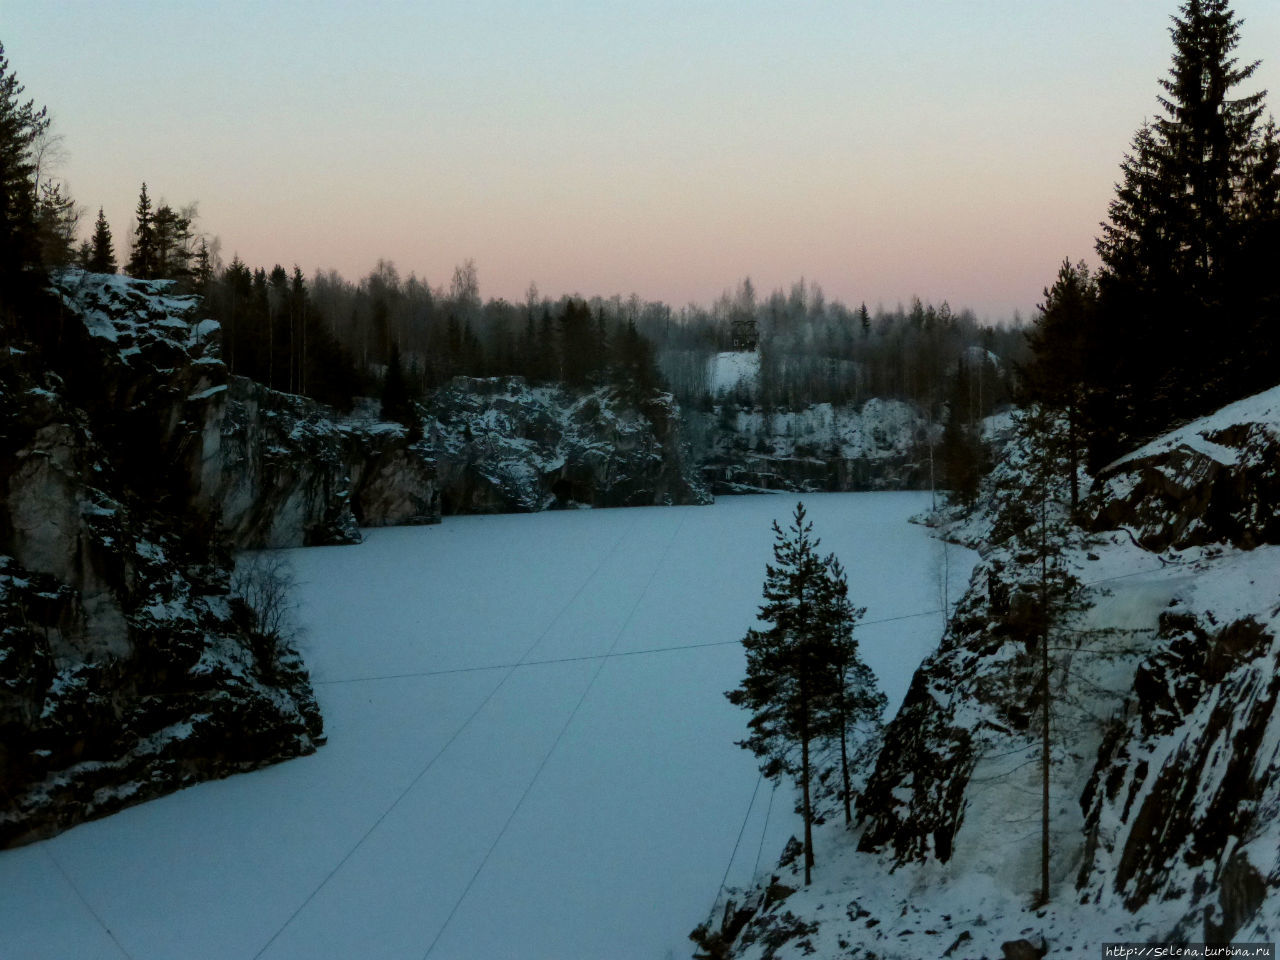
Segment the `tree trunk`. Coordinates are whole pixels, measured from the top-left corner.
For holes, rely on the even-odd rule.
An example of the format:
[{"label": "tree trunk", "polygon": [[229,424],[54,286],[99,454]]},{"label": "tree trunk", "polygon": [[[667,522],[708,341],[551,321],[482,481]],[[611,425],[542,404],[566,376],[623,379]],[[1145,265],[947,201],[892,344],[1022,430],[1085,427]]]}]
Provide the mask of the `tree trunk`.
[{"label": "tree trunk", "polygon": [[1050,850],[1049,829],[1050,807],[1049,793],[1050,777],[1050,742],[1049,669],[1047,587],[1047,518],[1046,491],[1041,506],[1041,622],[1042,626],[1040,639],[1041,655],[1042,745],[1042,819],[1041,842],[1041,883],[1040,906],[1049,903],[1049,868]]},{"label": "tree trunk", "polygon": [[842,715],[841,722],[841,761],[843,784],[843,802],[846,825],[848,828],[852,824],[850,795],[851,791],[847,752],[847,720]]},{"label": "tree trunk", "polygon": [[802,783],[804,828],[805,886],[811,884],[811,870],[814,863],[812,832],[812,814],[810,790],[810,762],[809,739],[807,728],[802,734]]},{"label": "tree trunk", "polygon": [[1069,478],[1071,505],[1071,514],[1074,519],[1078,515],[1079,499],[1078,479],[1079,465],[1078,423],[1079,415],[1076,402],[1072,402],[1067,405],[1068,427],[1068,457],[1070,474]]}]

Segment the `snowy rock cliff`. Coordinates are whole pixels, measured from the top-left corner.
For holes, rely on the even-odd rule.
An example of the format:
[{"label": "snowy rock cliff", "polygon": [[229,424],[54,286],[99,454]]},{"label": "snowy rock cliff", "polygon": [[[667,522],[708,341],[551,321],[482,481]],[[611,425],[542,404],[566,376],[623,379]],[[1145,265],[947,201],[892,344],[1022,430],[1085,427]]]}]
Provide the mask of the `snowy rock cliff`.
[{"label": "snowy rock cliff", "polygon": [[1142,545],[1153,550],[1222,542],[1243,548],[1280,541],[1280,475],[1275,458],[1280,446],[1280,392],[1273,390],[1235,403],[1157,439],[1099,472],[1102,493],[1090,502],[1090,525],[1098,529],[1130,528]]},{"label": "snowy rock cliff", "polygon": [[62,324],[61,355],[53,360],[25,347],[10,346],[0,362],[0,484],[5,492],[0,510],[0,784],[7,800],[0,810],[0,846],[23,842],[198,780],[221,776],[313,750],[323,738],[321,721],[305,670],[289,643],[252,636],[241,606],[229,596],[230,557],[209,539],[215,518],[190,509],[189,496],[201,457],[200,427],[222,404],[226,375],[210,341],[217,328],[195,321],[195,301],[170,295],[165,285],[76,274],[65,276],[59,290],[65,312],[47,321]]},{"label": "snowy rock cliff", "polygon": [[422,438],[413,440],[403,425],[379,421],[370,402],[349,416],[339,414],[305,398],[281,394],[241,378],[232,378],[220,420],[206,422],[199,501],[220,512],[222,524],[240,546],[288,546],[358,542],[358,527],[440,522],[442,514],[524,512],[567,506],[618,506],[701,503],[710,501],[688,466],[673,401],[664,394],[637,404],[609,387],[578,395],[553,387],[532,387],[520,378],[457,378],[419,407]]},{"label": "snowy rock cliff", "polygon": [[554,387],[531,387],[519,378],[457,379],[419,407],[423,438],[414,440],[404,426],[379,420],[373,401],[346,415],[306,398],[282,393],[228,373],[217,352],[216,324],[196,320],[196,302],[123,278],[71,272],[60,283],[69,325],[83,323],[108,402],[98,414],[110,448],[132,451],[139,476],[215,520],[239,549],[358,542],[358,527],[438,522],[444,513],[529,511],[574,505],[614,506],[709,502],[709,497],[691,468],[674,401],[665,393],[639,399],[612,387],[577,395]]},{"label": "snowy rock cliff", "polygon": [[[852,832],[833,821],[818,835],[819,863],[813,886],[801,889],[785,865],[737,901],[746,908],[734,923],[734,956],[1001,957],[1094,952],[1103,941],[1275,941],[1280,926],[1280,624],[1280,387],[1172,432],[1103,470],[1082,510],[1088,530],[1077,530],[1067,544],[1063,563],[1088,589],[1089,602],[1050,649],[1054,659],[1050,763],[1050,903],[1034,908],[1040,880],[1041,782],[1037,640],[1027,560],[1001,531],[983,533],[984,555],[937,651],[920,667],[902,707],[887,729],[859,803],[860,825]],[[1015,493],[1026,450],[1008,449],[993,483]]]},{"label": "snowy rock cliff", "polygon": [[207,420],[198,501],[216,513],[235,545],[243,547],[277,547],[360,542],[359,525],[376,526],[439,522],[440,517],[434,463],[408,441],[406,428],[372,418],[345,417],[307,398],[281,393],[240,377],[232,377],[223,407],[215,419]]},{"label": "snowy rock cliff", "polygon": [[436,463],[444,513],[520,512],[571,506],[624,506],[708,503],[710,499],[691,467],[680,432],[678,407],[667,393],[637,399],[614,387],[600,387],[578,396],[554,387],[532,387],[519,377],[479,379],[457,378],[428,403],[423,449]]},{"label": "snowy rock cliff", "polygon": [[421,411],[422,437],[365,409],[347,415],[229,374],[219,355],[217,325],[201,318],[198,299],[174,294],[171,284],[68,271],[57,279],[48,323],[58,348],[6,344],[0,360],[0,742],[0,846],[23,842],[190,783],[308,752],[323,740],[321,719],[303,666],[289,643],[260,635],[245,604],[230,593],[232,549],[358,542],[360,526],[439,522],[442,512],[534,510],[557,506],[692,503],[709,500],[688,467],[673,400],[663,394],[640,399],[603,388],[581,396],[510,380],[457,380]]},{"label": "snowy rock cliff", "polygon": [[873,398],[858,406],[816,404],[799,411],[767,411],[755,406],[739,407],[726,399],[710,412],[689,411],[688,415],[700,440],[702,474],[715,493],[744,493],[777,490],[800,492],[928,489],[931,481],[927,439],[940,440],[942,425],[929,422],[917,407],[904,401]]}]

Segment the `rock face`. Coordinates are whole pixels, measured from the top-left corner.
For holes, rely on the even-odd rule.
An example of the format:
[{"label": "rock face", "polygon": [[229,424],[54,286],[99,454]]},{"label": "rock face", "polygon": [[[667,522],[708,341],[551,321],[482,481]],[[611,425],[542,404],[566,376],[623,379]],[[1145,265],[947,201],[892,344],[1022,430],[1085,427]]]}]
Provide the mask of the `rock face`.
[{"label": "rock face", "polygon": [[439,522],[442,513],[522,511],[559,507],[709,502],[688,464],[674,401],[667,395],[636,397],[605,387],[579,395],[511,380],[456,380],[421,409],[421,431],[379,421],[367,404],[350,416],[229,374],[219,355],[217,324],[200,320],[198,299],[175,295],[169,284],[69,271],[57,280],[48,323],[58,328],[56,355],[18,344],[0,355],[0,669],[0,785],[9,800],[0,815],[0,846],[20,843],[188,784],[312,751],[323,739],[321,719],[305,670],[288,641],[260,630],[247,603],[231,594],[231,549],[359,542],[359,527]]},{"label": "rock face", "polygon": [[[1072,887],[1078,903],[1113,916],[1133,916],[1132,939],[1271,940],[1280,924],[1280,608],[1276,593],[1280,580],[1280,391],[1279,387],[1176,431],[1114,464],[1103,473],[1083,511],[1094,534],[1081,533],[1066,562],[1091,589],[1092,608],[1076,622],[1069,671],[1051,695],[1060,741],[1052,753],[1052,877],[1055,888]],[[1000,853],[1002,824],[1038,822],[1038,751],[1034,721],[1040,708],[1030,650],[1015,628],[1018,600],[1035,586],[1009,581],[1017,560],[1000,544],[988,547],[940,649],[918,671],[904,705],[891,724],[859,808],[865,825],[859,846],[902,864],[932,861],[1036,889],[1039,849],[1033,842]]]},{"label": "rock face", "polygon": [[422,437],[413,441],[403,425],[378,421],[371,403],[345,416],[307,399],[274,392],[243,378],[231,378],[220,420],[205,423],[198,502],[217,513],[236,545],[272,547],[359,542],[358,527],[440,522],[442,514],[520,512],[575,506],[619,506],[704,503],[710,500],[688,466],[674,401],[662,394],[636,404],[612,388],[598,388],[579,396],[554,387],[532,387],[520,378],[457,378],[419,407]]},{"label": "rock face", "polygon": [[1154,441],[1102,470],[1098,478],[1103,492],[1091,501],[1090,522],[1096,529],[1130,528],[1143,545],[1154,550],[1222,542],[1246,549],[1261,543],[1280,543],[1280,472],[1276,465],[1276,452],[1280,447],[1280,391],[1273,390],[1237,402]]},{"label": "rock face", "polygon": [[[787,898],[788,918],[768,902],[766,873],[747,891],[733,891],[735,910],[715,929],[700,926],[693,939],[744,960],[799,957],[1060,956],[1095,954],[1102,942],[1275,942],[1280,925],[1280,551],[1274,491],[1280,475],[1280,386],[1165,436],[1107,468],[1080,509],[1086,528],[1065,526],[1058,563],[1084,586],[1087,602],[1046,629],[1035,598],[1042,596],[1036,537],[1015,535],[1030,518],[1066,518],[1067,485],[1044,506],[1029,502],[1028,473],[1038,449],[1014,432],[974,511],[947,520],[947,533],[979,548],[982,558],[936,652],[923,662],[897,715],[885,729],[858,803],[858,823],[847,830],[835,815],[818,827],[816,882]],[[1049,900],[1040,904],[1042,803],[1041,656],[1049,658]],[[799,876],[785,855],[775,872]]]},{"label": "rock face", "polygon": [[1159,901],[1180,902],[1184,914],[1175,931],[1180,938],[1223,942],[1234,939],[1247,925],[1270,918],[1273,931],[1280,888],[1280,712],[1276,710],[1280,684],[1280,627],[1275,586],[1280,568],[1280,549],[1264,546],[1234,566],[1232,611],[1253,610],[1233,619],[1225,617],[1219,585],[1200,585],[1181,592],[1172,608],[1161,614],[1153,648],[1137,667],[1127,707],[1132,716],[1109,729],[1081,798],[1087,832],[1077,886],[1091,896],[1117,895],[1131,911]]},{"label": "rock face", "polygon": [[601,387],[576,396],[555,387],[532,387],[519,377],[483,379],[457,378],[428,403],[422,449],[435,461],[443,513],[520,512],[571,506],[623,506],[708,503],[710,498],[691,468],[680,433],[678,409],[668,393],[633,399],[614,387]]},{"label": "rock face", "polygon": [[279,547],[360,542],[359,526],[401,525],[439,522],[440,516],[434,462],[410,442],[403,426],[344,416],[311,400],[273,391],[244,378],[232,377],[221,417],[204,425],[205,442],[197,502],[217,515],[234,543],[242,547]]},{"label": "rock face", "polygon": [[226,375],[211,342],[217,328],[194,321],[195,301],[170,295],[164,285],[70,273],[58,290],[65,306],[62,369],[75,371],[74,381],[50,372],[47,358],[19,347],[6,351],[0,378],[0,483],[5,488],[0,523],[0,778],[8,802],[0,813],[0,846],[23,842],[184,785],[312,751],[323,740],[321,719],[302,663],[286,640],[254,635],[244,606],[229,596],[230,557],[209,536],[216,518],[189,509],[192,480],[203,456],[199,426],[221,409]]},{"label": "rock face", "polygon": [[800,411],[765,411],[757,407],[738,407],[727,400],[710,412],[690,412],[698,437],[703,477],[715,493],[745,493],[780,490],[798,492],[928,489],[931,481],[927,438],[941,439],[941,424],[932,424],[909,402],[871,398],[859,407],[817,404]]}]

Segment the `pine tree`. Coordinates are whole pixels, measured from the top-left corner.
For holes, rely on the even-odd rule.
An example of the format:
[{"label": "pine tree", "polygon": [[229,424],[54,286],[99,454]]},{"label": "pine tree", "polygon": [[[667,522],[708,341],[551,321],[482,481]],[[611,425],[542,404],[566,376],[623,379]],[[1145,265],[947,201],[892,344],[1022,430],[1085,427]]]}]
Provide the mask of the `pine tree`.
[{"label": "pine tree", "polygon": [[821,712],[828,737],[839,740],[841,764],[842,796],[846,827],[852,825],[852,799],[849,744],[851,729],[878,728],[887,699],[878,689],[875,675],[860,657],[858,642],[854,635],[855,624],[865,615],[866,607],[855,607],[849,599],[847,573],[832,553],[824,561],[824,570],[817,616],[820,629],[827,632],[831,643],[835,684],[832,695],[823,706]]},{"label": "pine tree", "polygon": [[156,275],[156,242],[153,212],[145,181],[142,183],[135,215],[136,220],[132,253],[126,269],[129,275],[141,279],[154,279]]},{"label": "pine tree", "polygon": [[87,269],[97,273],[116,273],[118,268],[113,246],[113,241],[111,231],[102,207],[100,207],[91,241],[91,251]]},{"label": "pine tree", "polygon": [[1006,543],[1012,563],[1003,571],[1009,582],[990,583],[1004,599],[991,607],[1000,625],[996,632],[1020,644],[1023,652],[1011,662],[1009,700],[1026,704],[1030,685],[1034,715],[1026,717],[1027,725],[1038,731],[1040,743],[1041,800],[1041,885],[1036,898],[1041,905],[1050,898],[1050,808],[1051,736],[1055,701],[1069,695],[1062,680],[1053,682],[1060,665],[1050,646],[1067,648],[1101,632],[1074,629],[1073,620],[1087,608],[1086,589],[1068,564],[1068,552],[1079,543],[1080,531],[1074,525],[1066,503],[1067,428],[1063,414],[1041,405],[1032,405],[1014,415],[1015,438],[1010,448],[1010,462],[1020,468],[1009,475],[1019,481],[1015,487],[998,491],[992,540]]},{"label": "pine tree", "polygon": [[190,268],[192,232],[192,218],[186,211],[176,211],[163,202],[152,217],[152,238],[154,254],[153,276],[157,279],[184,280],[190,275]]},{"label": "pine tree", "polygon": [[832,588],[827,581],[828,566],[817,552],[818,544],[802,503],[797,503],[791,524],[785,532],[774,522],[774,562],[767,565],[759,620],[771,625],[765,630],[750,629],[743,641],[747,661],[746,676],[739,687],[725,694],[731,703],[751,710],[750,736],[738,744],[762,759],[762,774],[775,779],[787,774],[794,777],[801,790],[805,840],[805,884],[810,882],[813,863],[812,746],[829,729],[830,705],[837,694],[838,682],[835,665],[841,660],[834,627],[828,613]]}]

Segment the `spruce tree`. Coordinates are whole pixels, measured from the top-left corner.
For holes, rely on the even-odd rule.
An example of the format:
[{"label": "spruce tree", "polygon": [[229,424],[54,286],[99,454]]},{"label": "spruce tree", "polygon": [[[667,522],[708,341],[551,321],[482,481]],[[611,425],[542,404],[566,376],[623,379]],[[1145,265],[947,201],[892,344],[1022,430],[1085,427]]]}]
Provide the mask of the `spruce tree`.
[{"label": "spruce tree", "polygon": [[1064,258],[1053,286],[1044,290],[1044,298],[1034,325],[1026,335],[1033,359],[1023,370],[1025,400],[1061,411],[1066,419],[1066,466],[1072,512],[1077,509],[1079,501],[1078,474],[1082,458],[1083,417],[1088,379],[1086,346],[1095,334],[1097,286],[1085,263],[1072,264]]},{"label": "spruce tree", "polygon": [[212,261],[206,240],[202,237],[200,241],[200,245],[195,254],[195,265],[192,272],[192,278],[196,292],[202,296],[207,294],[213,277]]},{"label": "spruce tree", "polygon": [[156,250],[154,216],[145,181],[143,181],[135,214],[136,220],[132,253],[126,269],[129,275],[141,279],[154,279],[156,275]]},{"label": "spruce tree", "polygon": [[116,273],[118,268],[113,246],[113,238],[102,207],[100,207],[91,241],[91,250],[87,269],[92,272],[101,273]]},{"label": "spruce tree", "polygon": [[45,107],[36,108],[32,100],[21,101],[24,88],[14,75],[0,43],[0,312],[0,318],[32,291],[39,288],[40,253],[36,222],[34,144],[48,129],[50,122]]},{"label": "spruce tree", "polygon": [[381,400],[381,415],[384,419],[401,423],[413,429],[417,419],[406,381],[399,346],[393,343],[390,349],[390,355],[384,379]]},{"label": "spruce tree", "polygon": [[947,406],[947,413],[939,452],[944,484],[954,502],[969,506],[976,500],[985,465],[985,454],[976,424],[967,421],[966,412],[967,406],[964,401],[969,388],[967,367],[961,362],[952,381],[951,396]]},{"label": "spruce tree", "polygon": [[[1091,342],[1091,460],[1096,467],[1133,442],[1154,433],[1178,418],[1196,414],[1238,395],[1257,375],[1256,352],[1249,348],[1248,335],[1256,326],[1260,304],[1242,302],[1237,290],[1238,263],[1258,260],[1260,194],[1275,191],[1276,169],[1258,161],[1265,153],[1266,128],[1260,125],[1264,92],[1232,97],[1233,88],[1252,77],[1259,63],[1241,64],[1232,54],[1238,44],[1240,23],[1225,0],[1186,0],[1172,21],[1173,61],[1168,77],[1160,81],[1162,115],[1139,130],[1122,165],[1122,179],[1096,247],[1105,267],[1099,279],[1100,321]],[[1274,248],[1264,258],[1274,261]]]}]

